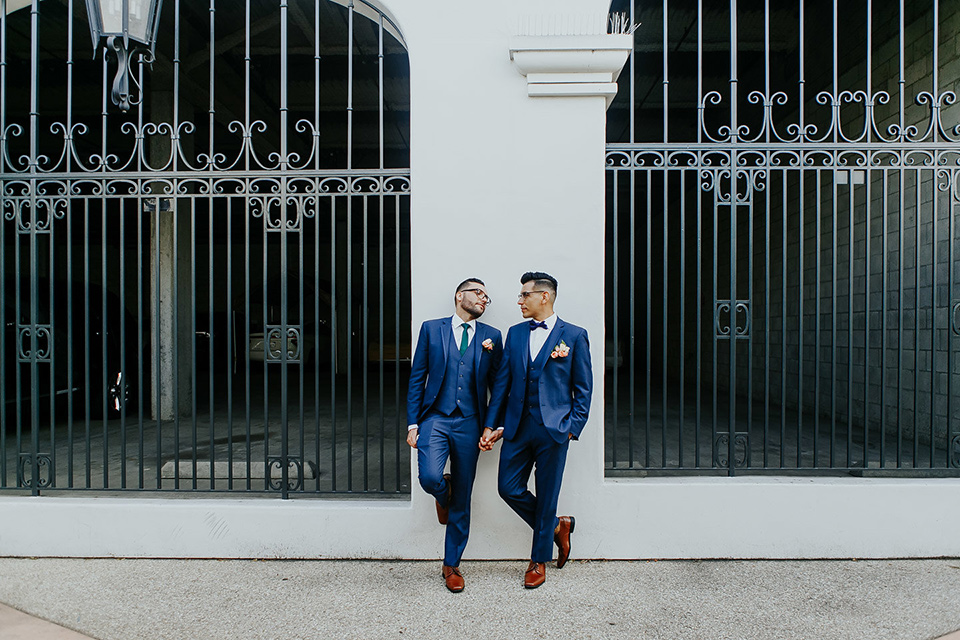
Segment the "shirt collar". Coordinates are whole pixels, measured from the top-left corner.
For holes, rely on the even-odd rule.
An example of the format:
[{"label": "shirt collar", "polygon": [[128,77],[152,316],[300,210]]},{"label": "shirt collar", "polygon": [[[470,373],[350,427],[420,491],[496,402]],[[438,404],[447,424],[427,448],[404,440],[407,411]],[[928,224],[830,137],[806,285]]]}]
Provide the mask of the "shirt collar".
[{"label": "shirt collar", "polygon": [[[460,329],[464,321],[456,314],[453,314],[451,318],[451,325],[453,329]],[[471,331],[476,331],[476,319],[470,319],[467,323]]]},{"label": "shirt collar", "polygon": [[558,317],[556,313],[554,313],[543,321],[547,325],[547,329],[546,333],[548,334],[552,331],[558,320]]}]

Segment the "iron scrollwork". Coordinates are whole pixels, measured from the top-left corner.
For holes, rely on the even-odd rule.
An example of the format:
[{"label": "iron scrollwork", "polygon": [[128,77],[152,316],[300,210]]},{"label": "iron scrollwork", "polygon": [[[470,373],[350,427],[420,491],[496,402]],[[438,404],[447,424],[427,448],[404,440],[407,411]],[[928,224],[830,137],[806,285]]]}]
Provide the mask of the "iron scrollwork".
[{"label": "iron scrollwork", "polygon": [[[243,175],[258,172],[274,175],[279,172],[301,176],[336,177],[345,182],[341,193],[363,193],[367,192],[406,193],[409,189],[404,176],[395,175],[404,171],[378,169],[322,170],[314,168],[322,140],[311,123],[300,121],[294,129],[305,138],[304,147],[308,149],[303,158],[297,152],[277,153],[258,149],[257,138],[269,133],[269,127],[262,119],[246,123],[235,120],[227,124],[227,129],[240,142],[229,155],[220,151],[192,152],[195,140],[189,140],[199,128],[192,121],[125,123],[120,125],[120,136],[113,140],[122,140],[125,144],[112,144],[110,153],[96,152],[85,154],[82,149],[89,148],[91,139],[95,140],[95,148],[101,148],[101,137],[107,135],[97,126],[81,122],[67,123],[55,121],[50,124],[49,131],[63,146],[48,154],[16,154],[14,143],[31,129],[23,123],[9,123],[0,134],[0,154],[4,171],[11,177],[32,174],[82,173],[108,175],[128,172],[169,173],[179,166],[180,171],[191,174],[206,172],[227,175]],[[159,157],[150,151],[158,148],[170,150]],[[337,176],[344,173],[355,174],[357,178]]]},{"label": "iron scrollwork", "polygon": [[[715,338],[720,339],[748,339],[750,335],[750,300],[744,300],[717,300],[715,307],[714,321],[715,331]],[[729,321],[724,322],[724,318],[730,318],[731,310],[735,319],[733,328]],[[741,324],[739,320],[742,315],[743,323]]]},{"label": "iron scrollwork", "polygon": [[[53,341],[51,338],[52,333],[52,329],[50,325],[28,325],[19,327],[18,336],[18,361],[22,363],[30,363],[35,357],[37,362],[50,362],[52,357]],[[31,338],[35,334],[36,338],[36,353],[34,354],[31,349]]]},{"label": "iron scrollwork", "polygon": [[[749,465],[749,433],[734,433],[734,468],[743,468]],[[715,452],[715,466],[725,468],[729,467],[729,457],[730,433],[722,433],[716,438],[714,450]]]},{"label": "iron scrollwork", "polygon": [[[827,109],[826,118],[818,118],[828,123],[822,128],[808,122],[787,123],[785,136],[775,127],[774,107],[781,107],[784,112],[797,111],[787,95],[781,91],[770,94],[760,91],[752,91],[748,96],[748,102],[761,108],[763,112],[755,131],[748,125],[740,124],[736,127],[721,125],[713,132],[707,126],[706,111],[712,108],[723,108],[724,97],[719,91],[712,91],[704,95],[698,107],[698,119],[701,132],[710,143],[750,144],[764,141],[794,143],[828,143],[833,140],[843,143],[877,142],[886,143],[918,143],[934,141],[960,142],[960,125],[951,127],[944,122],[943,111],[957,102],[957,94],[952,91],[932,92],[924,91],[915,95],[915,105],[927,108],[923,123],[907,125],[891,124],[884,129],[882,125],[883,114],[878,114],[876,107],[890,102],[890,94],[885,91],[868,92],[844,90],[836,92],[822,91],[816,95],[815,102]],[[812,114],[808,111],[806,115],[808,120]]]},{"label": "iron scrollwork", "polygon": [[960,468],[960,435],[956,435],[951,439],[950,450],[950,465],[954,468]]},{"label": "iron scrollwork", "polygon": [[300,328],[291,326],[284,327],[279,325],[268,325],[264,341],[265,357],[268,362],[283,362],[284,348],[286,352],[286,362],[291,363],[299,362],[302,354],[302,344]]},{"label": "iron scrollwork", "polygon": [[[41,454],[21,453],[17,470],[17,483],[20,488],[40,489],[52,486],[53,480],[53,469],[52,458],[50,454]],[[33,471],[36,466],[38,479],[36,487],[34,488]]]},{"label": "iron scrollwork", "polygon": [[274,481],[274,468],[282,474],[285,465],[288,469],[287,491],[299,491],[303,486],[304,477],[303,474],[303,462],[298,458],[288,456],[284,465],[284,458],[280,457],[269,458],[267,474],[269,489],[276,491],[283,491],[283,485],[282,475]]},{"label": "iron scrollwork", "polygon": [[951,320],[952,330],[954,334],[960,336],[960,302],[953,305],[951,316]]}]

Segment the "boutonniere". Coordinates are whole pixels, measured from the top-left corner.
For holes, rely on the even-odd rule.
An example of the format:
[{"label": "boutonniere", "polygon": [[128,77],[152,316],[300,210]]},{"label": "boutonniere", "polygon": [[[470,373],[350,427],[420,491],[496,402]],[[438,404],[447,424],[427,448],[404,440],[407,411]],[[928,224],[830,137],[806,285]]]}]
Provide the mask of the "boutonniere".
[{"label": "boutonniere", "polygon": [[550,355],[551,358],[563,358],[568,356],[570,349],[568,345],[562,340],[553,350]]},{"label": "boutonniere", "polygon": [[494,346],[492,340],[493,339],[488,338],[483,341],[481,346],[487,351],[492,351]]}]

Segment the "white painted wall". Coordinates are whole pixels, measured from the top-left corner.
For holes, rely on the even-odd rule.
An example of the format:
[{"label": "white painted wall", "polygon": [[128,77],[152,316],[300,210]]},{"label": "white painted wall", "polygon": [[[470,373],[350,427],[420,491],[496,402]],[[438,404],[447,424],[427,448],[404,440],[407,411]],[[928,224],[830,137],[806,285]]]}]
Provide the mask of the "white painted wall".
[{"label": "white painted wall", "polygon": [[[602,423],[604,228],[604,98],[528,98],[526,82],[508,58],[509,39],[529,16],[573,16],[606,11],[607,0],[488,0],[484,3],[442,0],[392,0],[384,4],[403,32],[411,58],[413,333],[422,320],[451,313],[451,291],[463,276],[483,277],[496,303],[483,319],[503,329],[521,319],[513,301],[523,270],[547,270],[560,280],[557,310],[563,318],[587,328],[592,339],[596,400],[582,440],[571,445],[560,510],[578,517],[573,554],[574,558],[827,557],[960,556],[960,510],[949,507],[960,499],[960,480],[713,478],[606,480],[603,476]],[[0,498],[0,555],[203,557],[333,557],[440,558],[444,528],[436,523],[433,500],[415,486],[411,501],[375,501],[176,498]],[[495,493],[498,448],[482,457],[475,491],[472,534],[465,558],[528,558],[531,534]],[[461,224],[472,229],[469,239],[457,238]]]}]

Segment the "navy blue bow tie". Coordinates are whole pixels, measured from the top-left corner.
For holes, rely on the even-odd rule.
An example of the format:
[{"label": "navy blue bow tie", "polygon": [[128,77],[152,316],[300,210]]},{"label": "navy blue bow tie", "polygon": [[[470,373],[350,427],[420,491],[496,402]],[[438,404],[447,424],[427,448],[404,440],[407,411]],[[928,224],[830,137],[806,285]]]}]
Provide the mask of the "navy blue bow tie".
[{"label": "navy blue bow tie", "polygon": [[531,331],[538,328],[549,329],[545,321],[538,322],[534,320],[529,320],[529,324]]}]

